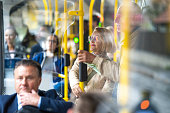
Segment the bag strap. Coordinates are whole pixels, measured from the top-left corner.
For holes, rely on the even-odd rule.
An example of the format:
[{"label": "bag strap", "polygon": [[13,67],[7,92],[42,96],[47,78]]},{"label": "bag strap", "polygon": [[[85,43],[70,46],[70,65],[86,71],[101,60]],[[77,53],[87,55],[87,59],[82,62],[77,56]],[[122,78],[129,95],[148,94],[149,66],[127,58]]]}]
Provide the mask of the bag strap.
[{"label": "bag strap", "polygon": [[92,71],[89,75],[87,79],[88,80],[84,82],[86,86],[87,84],[90,80],[97,72],[93,70]]}]

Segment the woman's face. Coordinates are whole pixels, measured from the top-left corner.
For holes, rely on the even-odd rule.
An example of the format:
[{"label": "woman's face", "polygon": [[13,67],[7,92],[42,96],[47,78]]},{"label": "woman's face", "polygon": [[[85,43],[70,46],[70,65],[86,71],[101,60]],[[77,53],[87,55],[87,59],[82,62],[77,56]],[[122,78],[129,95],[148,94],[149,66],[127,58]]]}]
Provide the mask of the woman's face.
[{"label": "woman's face", "polygon": [[57,47],[57,41],[55,37],[53,36],[49,36],[47,39],[46,44],[47,50],[51,52],[54,52]]},{"label": "woman's face", "polygon": [[13,44],[16,36],[15,32],[11,29],[6,29],[5,32],[5,39],[8,45],[11,44]]},{"label": "woman's face", "polygon": [[102,42],[101,37],[98,33],[94,32],[92,35],[92,36],[89,37],[90,44],[91,48],[91,52],[92,51],[95,53],[101,53],[102,51],[101,52],[102,48]]}]

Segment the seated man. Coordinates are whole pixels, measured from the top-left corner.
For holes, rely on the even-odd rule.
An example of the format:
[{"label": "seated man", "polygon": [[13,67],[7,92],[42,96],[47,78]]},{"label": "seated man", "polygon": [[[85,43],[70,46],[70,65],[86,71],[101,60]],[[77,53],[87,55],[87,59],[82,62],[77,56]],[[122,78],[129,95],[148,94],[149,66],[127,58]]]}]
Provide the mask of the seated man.
[{"label": "seated man", "polygon": [[61,98],[57,95],[55,90],[51,90],[45,91],[38,90],[39,86],[41,82],[41,74],[42,76],[41,70],[41,66],[36,62],[32,60],[23,60],[16,63],[14,71],[15,87],[16,93],[11,95],[0,95],[0,113],[13,113],[16,111],[21,109],[23,107],[21,106],[30,105],[36,107],[41,111],[52,113],[66,113],[68,109],[72,107],[73,104],[70,102],[66,102]]}]

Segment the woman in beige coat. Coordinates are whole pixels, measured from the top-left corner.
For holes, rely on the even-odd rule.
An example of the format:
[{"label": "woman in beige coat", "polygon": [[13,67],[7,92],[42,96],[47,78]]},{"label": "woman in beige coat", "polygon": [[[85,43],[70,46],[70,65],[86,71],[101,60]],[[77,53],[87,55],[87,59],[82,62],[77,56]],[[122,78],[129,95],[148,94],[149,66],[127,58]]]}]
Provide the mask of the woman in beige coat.
[{"label": "woman in beige coat", "polygon": [[[94,55],[98,57],[105,58],[103,59],[109,60],[109,58],[106,53],[109,52],[113,52],[117,49],[116,48],[113,38],[113,32],[111,31],[107,28],[100,28],[96,27],[89,39],[90,43],[93,54]],[[117,80],[119,79],[111,80],[110,80],[102,75],[101,74],[103,70],[97,69],[95,65],[92,63],[97,61],[89,62],[88,61],[86,62],[88,67],[87,66],[88,80],[84,88],[85,92],[92,92],[98,90],[102,91],[103,92],[110,93],[110,95],[113,91],[115,81],[119,81]],[[79,51],[81,50],[78,51],[78,56],[76,60],[69,73],[69,79],[71,88],[73,93],[76,97],[81,97],[79,96],[83,93],[79,85],[79,62],[82,62],[83,58],[84,60],[85,55],[83,55],[85,51],[85,53],[90,53],[88,52],[83,50]],[[107,66],[103,68],[108,71],[112,72]],[[89,61],[92,61],[90,58]]]}]

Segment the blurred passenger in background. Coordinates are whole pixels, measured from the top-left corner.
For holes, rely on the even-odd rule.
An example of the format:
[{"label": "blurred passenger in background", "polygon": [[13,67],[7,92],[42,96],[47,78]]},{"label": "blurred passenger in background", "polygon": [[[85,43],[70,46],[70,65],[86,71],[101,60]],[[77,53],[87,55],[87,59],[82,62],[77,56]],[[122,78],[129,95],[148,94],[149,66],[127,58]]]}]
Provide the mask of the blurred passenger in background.
[{"label": "blurred passenger in background", "polygon": [[93,15],[93,26],[92,24],[93,28],[94,29],[99,26],[100,19],[101,18],[96,15]]},{"label": "blurred passenger in background", "polygon": [[86,93],[82,95],[79,99],[77,103],[73,108],[68,110],[67,113],[116,113],[115,109],[117,109],[117,107],[114,103],[112,99],[107,95],[100,92],[92,92],[94,93],[90,92],[92,93]]},{"label": "blurred passenger in background", "polygon": [[57,93],[58,93],[63,96],[64,96],[64,80],[61,78],[56,76],[59,74],[64,74],[64,58],[58,55],[58,50],[59,52],[58,47],[60,46],[59,43],[58,36],[54,35],[51,34],[51,35],[47,37],[46,44],[46,50],[38,54],[34,57],[33,56],[33,60],[34,60],[40,63],[43,71],[43,73],[47,73],[47,75],[49,75],[53,76],[53,84],[55,90],[56,88]]},{"label": "blurred passenger in background", "polygon": [[[140,7],[135,3],[133,2],[129,2],[131,3],[119,5],[121,6],[119,7],[118,10],[116,17],[115,22],[117,26],[117,32],[122,33],[123,33],[125,26],[122,26],[125,24],[123,20],[122,19],[122,24],[121,22],[122,12],[121,14],[123,7],[127,7],[130,8],[129,17],[130,30],[129,43],[130,48],[133,48],[135,45],[136,40],[141,29],[142,19],[142,11]],[[125,42],[125,41],[124,37],[121,37],[120,40],[120,44],[121,48],[126,45]]]},{"label": "blurred passenger in background", "polygon": [[143,26],[145,29],[154,31],[159,32],[168,32],[169,30],[169,25],[170,21],[169,17],[170,9],[170,1],[168,0],[151,0],[149,6],[149,7],[144,8],[145,22]]},{"label": "blurred passenger in background", "polygon": [[38,43],[31,48],[31,53],[30,54],[31,58],[37,54],[37,53],[41,52],[47,48],[45,46],[47,45],[45,45],[47,38],[53,31],[51,26],[47,25],[42,25],[40,28],[38,33],[36,39]]},{"label": "blurred passenger in background", "polygon": [[35,35],[31,34],[28,27],[24,22],[24,20],[22,14],[22,9],[20,8],[20,4],[19,4],[15,6],[10,9],[10,24],[15,27],[16,30],[18,34],[18,38],[16,40],[16,45],[19,44],[20,44],[25,47],[25,52],[28,54],[30,54],[31,50],[31,47],[36,44],[37,44],[36,38]]},{"label": "blurred passenger in background", "polygon": [[[113,35],[111,31],[106,28],[102,28],[96,27],[94,31],[93,32],[92,36],[89,37],[90,44],[91,46],[91,50],[94,52],[92,53],[95,57],[100,57],[104,59],[109,60],[108,55],[107,57],[107,52],[114,52],[116,49],[114,41],[112,39]],[[93,61],[93,62],[89,62],[87,58],[87,63],[86,61],[88,68],[87,67],[88,78],[84,89],[86,93],[87,92],[91,92],[100,90],[100,91],[111,94],[113,90],[114,84],[114,82],[118,80],[115,76],[115,79],[113,80],[109,80],[105,77],[100,75],[102,75],[100,72],[104,71],[100,69],[95,69],[97,68],[93,65],[89,65],[91,64],[89,63],[98,62],[97,60]],[[79,50],[78,52],[78,56],[76,60],[69,73],[69,79],[72,91],[76,97],[80,97],[83,92],[82,91],[79,85],[79,62],[83,62],[87,57],[85,54],[87,53],[92,54],[84,50]],[[105,66],[107,67],[102,67],[105,69],[103,70],[112,71],[109,67]]]},{"label": "blurred passenger in background", "polygon": [[5,31],[5,58],[13,58],[17,57],[22,58],[25,56],[24,50],[26,49],[24,47],[18,44],[16,44],[17,33],[14,27],[10,26],[6,28]]}]

